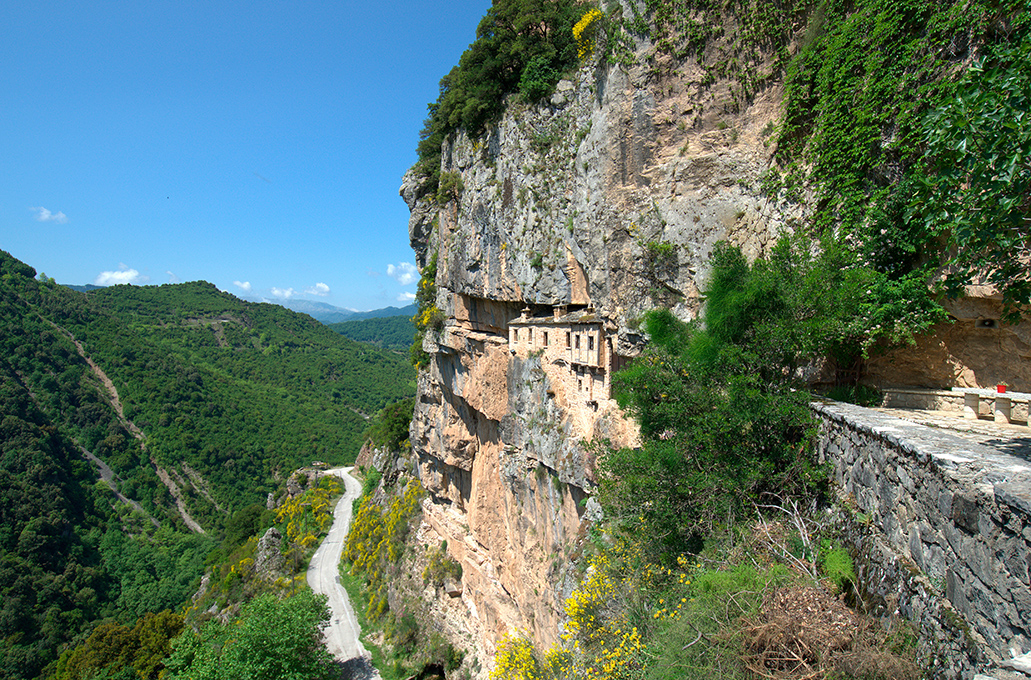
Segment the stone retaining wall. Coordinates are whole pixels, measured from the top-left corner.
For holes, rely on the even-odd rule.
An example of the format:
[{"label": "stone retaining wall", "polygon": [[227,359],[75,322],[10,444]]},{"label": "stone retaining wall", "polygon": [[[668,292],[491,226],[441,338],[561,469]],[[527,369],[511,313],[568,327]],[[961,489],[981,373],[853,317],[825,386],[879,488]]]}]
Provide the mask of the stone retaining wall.
[{"label": "stone retaining wall", "polygon": [[921,632],[921,656],[932,661],[938,678],[967,678],[1031,649],[1031,461],[973,443],[947,432],[909,422],[865,408],[833,402],[813,404],[820,419],[819,457],[833,466],[832,475],[846,506],[853,510],[845,525],[846,536],[856,553],[860,584],[890,614],[896,613],[910,620]]}]

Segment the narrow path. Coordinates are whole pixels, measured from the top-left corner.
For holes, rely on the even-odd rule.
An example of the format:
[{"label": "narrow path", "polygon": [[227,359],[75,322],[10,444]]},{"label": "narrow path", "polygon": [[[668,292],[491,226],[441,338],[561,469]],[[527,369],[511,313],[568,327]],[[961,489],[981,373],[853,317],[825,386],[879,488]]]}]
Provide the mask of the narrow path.
[{"label": "narrow path", "polygon": [[[61,333],[73,343],[79,355],[87,364],[96,377],[101,383],[110,405],[123,426],[139,443],[143,451],[147,452],[144,434],[135,424],[125,416],[116,387],[99,365],[95,363],[72,333],[39,314],[39,318]],[[175,502],[178,511],[185,524],[196,533],[205,534],[204,530],[189,514],[186,508],[184,497],[179,488],[171,479],[167,472],[159,466],[155,458],[150,455],[150,460],[160,481],[165,485]]]},{"label": "narrow path", "polygon": [[149,514],[141,507],[139,503],[123,495],[119,488],[120,481],[109,466],[103,461],[84,448],[79,446],[80,452],[97,467],[98,471],[102,480],[106,482],[118,500],[128,505],[150,520],[155,527],[160,528],[160,524],[158,520]]},{"label": "narrow path", "polygon": [[324,632],[328,651],[348,668],[352,678],[379,678],[379,674],[371,665],[371,656],[359,640],[360,628],[347,594],[340,583],[338,570],[343,548],[351,521],[353,501],[361,494],[361,484],[349,474],[350,468],[337,468],[326,472],[337,476],[344,482],[345,492],[334,509],[334,522],[327,536],[311,558],[307,575],[307,582],[314,592],[327,595],[331,616],[330,622]]}]

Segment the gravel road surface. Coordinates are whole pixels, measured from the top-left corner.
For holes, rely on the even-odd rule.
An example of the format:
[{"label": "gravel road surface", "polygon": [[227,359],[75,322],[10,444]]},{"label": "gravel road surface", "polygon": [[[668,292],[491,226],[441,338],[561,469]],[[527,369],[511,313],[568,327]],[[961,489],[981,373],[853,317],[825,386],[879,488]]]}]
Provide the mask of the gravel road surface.
[{"label": "gravel road surface", "polygon": [[334,521],[329,533],[312,557],[307,574],[308,584],[314,591],[328,596],[331,620],[324,632],[328,651],[339,661],[352,670],[351,677],[375,678],[379,677],[369,662],[371,656],[359,640],[360,628],[347,594],[339,580],[338,567],[351,520],[353,500],[361,494],[361,484],[349,474],[350,468],[337,468],[326,472],[340,477],[345,485],[345,492],[334,509]]}]

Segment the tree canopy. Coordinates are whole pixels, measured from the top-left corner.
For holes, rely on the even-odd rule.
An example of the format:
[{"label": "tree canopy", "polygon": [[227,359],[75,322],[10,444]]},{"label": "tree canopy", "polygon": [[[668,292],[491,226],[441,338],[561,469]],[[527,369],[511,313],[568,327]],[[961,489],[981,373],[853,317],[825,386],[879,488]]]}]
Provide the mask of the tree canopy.
[{"label": "tree canopy", "polygon": [[321,631],[330,618],[325,597],[306,589],[295,595],[282,599],[271,593],[259,596],[244,605],[238,617],[226,625],[214,620],[208,622],[198,631],[189,630],[174,641],[172,653],[166,661],[167,673],[161,677],[173,680],[328,680],[339,675],[334,673],[333,660],[323,643]]},{"label": "tree canopy", "polygon": [[478,136],[487,124],[496,121],[504,110],[507,95],[519,92],[525,101],[535,102],[551,92],[564,71],[576,64],[577,48],[572,29],[584,12],[586,4],[572,0],[495,0],[478,26],[476,39],[462,55],[457,66],[441,79],[439,99],[428,106],[429,113],[420,136],[417,168],[424,178],[423,193],[436,192],[440,176],[441,146],[449,135],[460,128]]}]

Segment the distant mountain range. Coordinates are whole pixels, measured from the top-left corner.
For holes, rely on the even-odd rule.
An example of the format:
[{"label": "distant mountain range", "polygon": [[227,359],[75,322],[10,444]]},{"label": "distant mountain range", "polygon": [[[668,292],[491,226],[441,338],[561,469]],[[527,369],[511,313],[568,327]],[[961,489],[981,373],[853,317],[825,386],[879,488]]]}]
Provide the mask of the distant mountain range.
[{"label": "distant mountain range", "polygon": [[307,314],[324,324],[328,324],[366,319],[399,316],[411,317],[415,315],[417,308],[414,304],[399,308],[392,306],[380,309],[363,312],[338,307],[322,302],[300,299],[273,302],[293,311]]},{"label": "distant mountain range", "polygon": [[[392,306],[380,309],[362,312],[345,308],[341,308],[322,302],[303,299],[285,300],[274,300],[263,299],[254,301],[276,304],[296,312],[307,314],[323,324],[330,324],[348,321],[398,316],[413,317],[417,310],[417,306],[413,304],[398,308]],[[82,293],[104,288],[93,284],[78,285],[63,284],[68,288]]]}]

